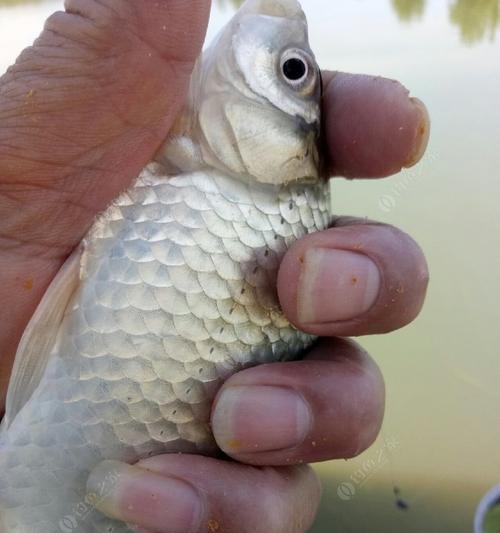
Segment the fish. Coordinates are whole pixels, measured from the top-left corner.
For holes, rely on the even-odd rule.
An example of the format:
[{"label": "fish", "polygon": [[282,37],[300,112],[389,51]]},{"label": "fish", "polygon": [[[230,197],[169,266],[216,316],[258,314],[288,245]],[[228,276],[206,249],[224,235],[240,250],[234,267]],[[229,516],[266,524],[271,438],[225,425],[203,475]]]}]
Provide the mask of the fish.
[{"label": "fish", "polygon": [[120,195],[96,220],[79,247],[69,257],[47,291],[20,341],[8,392],[6,412],[0,432],[0,522],[3,533],[128,533],[132,526],[104,517],[94,507],[116,481],[112,474],[98,492],[87,493],[86,482],[91,470],[104,459],[132,463],[160,453],[219,454],[210,427],[210,406],[221,384],[234,373],[253,365],[298,359],[316,339],[292,326],[280,307],[276,286],[279,264],[287,251],[300,237],[327,228],[330,222],[329,184],[322,176],[320,150],[322,84],[320,70],[309,44],[307,20],[297,0],[247,0],[196,62],[184,107],[161,149],[128,190]]}]

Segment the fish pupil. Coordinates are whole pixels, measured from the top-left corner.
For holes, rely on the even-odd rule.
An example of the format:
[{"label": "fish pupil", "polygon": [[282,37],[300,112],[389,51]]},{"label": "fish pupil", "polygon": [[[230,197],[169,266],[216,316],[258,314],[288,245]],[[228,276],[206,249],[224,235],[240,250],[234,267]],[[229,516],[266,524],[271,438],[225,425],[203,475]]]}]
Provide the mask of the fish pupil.
[{"label": "fish pupil", "polygon": [[296,58],[291,58],[284,62],[283,67],[283,72],[286,78],[292,81],[297,81],[303,78],[307,71],[307,67],[303,60]]}]

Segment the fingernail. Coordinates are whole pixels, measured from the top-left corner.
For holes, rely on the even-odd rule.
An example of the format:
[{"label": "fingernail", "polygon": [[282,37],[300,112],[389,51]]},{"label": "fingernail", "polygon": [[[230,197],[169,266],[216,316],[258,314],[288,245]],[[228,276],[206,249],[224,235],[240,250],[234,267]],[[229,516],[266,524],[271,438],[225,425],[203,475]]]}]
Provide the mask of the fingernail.
[{"label": "fingernail", "polygon": [[191,485],[179,479],[171,478],[153,473],[141,468],[114,461],[103,461],[91,473],[87,482],[87,495],[89,500],[95,503],[95,507],[109,517],[152,530],[162,530],[168,523],[168,531],[172,533],[182,532],[197,531],[201,521],[202,504],[199,494]]},{"label": "fingernail", "polygon": [[350,320],[360,316],[367,312],[374,305],[380,290],[381,282],[379,269],[370,258],[362,254],[350,251],[332,249],[316,248],[308,251],[305,255],[298,288],[298,319],[303,324],[324,324]]},{"label": "fingernail", "polygon": [[212,428],[218,444],[229,455],[248,453],[256,453],[289,449],[301,444],[309,433],[312,423],[312,416],[309,407],[301,396],[291,389],[268,386],[236,386],[224,389],[218,399],[212,419]]},{"label": "fingernail", "polygon": [[413,148],[410,153],[407,161],[404,166],[406,168],[410,168],[418,163],[422,158],[427,148],[430,136],[430,117],[427,108],[423,102],[416,98],[410,98],[412,104],[416,107],[419,117],[419,124],[417,129]]}]

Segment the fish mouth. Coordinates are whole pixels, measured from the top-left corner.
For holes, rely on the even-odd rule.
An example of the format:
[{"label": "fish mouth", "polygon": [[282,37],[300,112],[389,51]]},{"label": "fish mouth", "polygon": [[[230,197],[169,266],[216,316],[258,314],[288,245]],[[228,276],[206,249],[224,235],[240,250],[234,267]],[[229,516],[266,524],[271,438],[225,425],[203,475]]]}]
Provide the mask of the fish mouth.
[{"label": "fish mouth", "polygon": [[319,152],[321,133],[321,127],[319,119],[309,124],[304,118],[299,116],[294,116],[298,135],[302,138],[305,148],[303,154],[298,155],[297,158],[305,168],[303,169],[304,175],[296,180],[299,182],[317,182],[320,178],[322,174],[323,162]]},{"label": "fish mouth", "polygon": [[327,146],[323,129],[319,120],[309,123],[300,116],[295,117],[298,132],[306,141],[308,147],[303,157],[298,157],[305,160],[312,159],[312,165],[315,170],[310,177],[306,176],[296,181],[311,183],[321,181],[328,181],[331,177],[328,173],[328,163],[326,154],[328,153]]},{"label": "fish mouth", "polygon": [[298,133],[305,137],[307,137],[314,134],[317,140],[319,138],[321,129],[319,120],[315,120],[312,122],[308,122],[302,117],[296,114],[294,117],[296,127]]}]

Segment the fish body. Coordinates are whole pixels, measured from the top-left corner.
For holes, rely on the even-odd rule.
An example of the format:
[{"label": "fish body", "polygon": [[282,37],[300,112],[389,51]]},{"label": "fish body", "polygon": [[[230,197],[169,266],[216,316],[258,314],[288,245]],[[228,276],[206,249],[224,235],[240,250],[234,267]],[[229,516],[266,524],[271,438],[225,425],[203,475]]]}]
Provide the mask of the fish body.
[{"label": "fish body", "polygon": [[[319,180],[317,142],[320,124],[320,75],[307,41],[307,27],[303,13],[295,0],[249,0],[201,58],[194,72],[186,106],[156,161],[145,168],[130,190],[122,194],[97,220],[80,247],[67,262],[40,305],[21,342],[8,395],[7,412],[0,435],[0,522],[3,533],[125,533],[132,530],[125,524],[108,519],[93,509],[95,503],[117,481],[111,477],[99,493],[86,493],[86,480],[91,469],[104,458],[132,462],[149,456],[172,452],[214,454],[218,451],[209,427],[211,402],[224,379],[250,365],[298,358],[314,339],[294,328],[282,313],[276,291],[276,279],[282,256],[298,238],[329,226],[328,184]],[[31,357],[39,349],[43,356]]]}]

